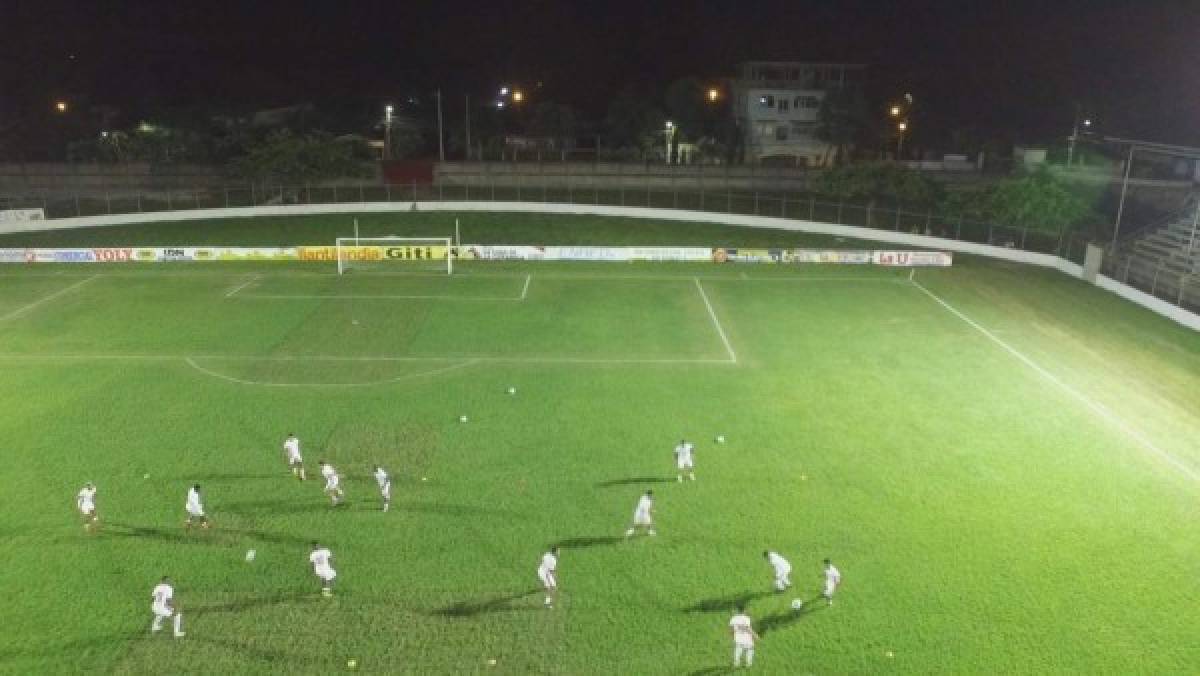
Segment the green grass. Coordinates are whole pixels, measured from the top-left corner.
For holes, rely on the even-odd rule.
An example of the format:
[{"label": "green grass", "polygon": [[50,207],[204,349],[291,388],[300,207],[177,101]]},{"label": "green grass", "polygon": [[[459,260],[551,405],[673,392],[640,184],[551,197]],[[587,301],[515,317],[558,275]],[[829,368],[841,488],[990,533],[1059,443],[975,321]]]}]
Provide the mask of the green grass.
[{"label": "green grass", "polygon": [[[329,264],[0,266],[0,377],[0,439],[6,455],[0,533],[6,556],[0,671],[13,674],[77,672],[342,673],[353,656],[361,673],[632,674],[722,673],[731,655],[726,623],[735,599],[746,598],[762,637],[756,669],[764,673],[1193,673],[1200,658],[1196,480],[952,314],[897,272],[865,267],[476,263],[454,277],[332,276]],[[1180,463],[1200,472],[1200,336],[1059,273],[962,257],[952,269],[918,271],[917,281]],[[792,233],[612,219],[464,215],[465,238],[487,242],[795,245],[813,240]],[[0,238],[0,245],[322,243],[348,222],[341,216],[134,227]],[[317,483],[289,479],[278,447],[288,430],[301,436],[310,470],[325,457],[346,473],[350,507],[331,510]],[[174,577],[189,636],[179,641],[149,634],[149,590],[163,573]],[[560,608],[542,610],[534,570],[545,546],[562,542]],[[305,559],[312,538],[331,546],[339,572],[337,597],[320,599]],[[815,599],[824,556],[837,562],[846,580],[835,607],[792,613],[790,598]],[[637,495],[648,487],[658,494],[659,537],[621,541]],[[99,483],[103,530],[85,536],[73,512],[73,495],[87,479]],[[192,534],[182,531],[184,490],[201,482],[216,529]],[[792,559],[797,593],[776,596],[761,551],[770,546]],[[446,214],[359,217],[376,232],[423,234],[418,218],[446,226]],[[697,441],[698,482],[676,485],[670,449],[682,435]],[[380,514],[368,468],[378,461],[394,472],[394,509]],[[697,277],[737,357],[733,364],[693,278]],[[257,282],[226,298],[253,271]]]}]

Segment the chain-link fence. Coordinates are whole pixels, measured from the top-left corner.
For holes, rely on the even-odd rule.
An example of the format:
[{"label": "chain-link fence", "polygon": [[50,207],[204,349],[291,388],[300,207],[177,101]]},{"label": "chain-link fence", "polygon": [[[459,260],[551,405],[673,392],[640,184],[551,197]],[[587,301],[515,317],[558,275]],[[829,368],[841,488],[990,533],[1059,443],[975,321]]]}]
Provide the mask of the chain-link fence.
[{"label": "chain-link fence", "polygon": [[380,202],[444,202],[467,201],[532,202],[678,209],[796,219],[926,235],[1058,255],[1082,263],[1087,241],[1079,235],[978,221],[930,209],[922,210],[895,204],[840,200],[799,192],[738,190],[666,189],[655,187],[588,187],[511,184],[494,181],[486,185],[446,185],[415,182],[407,185],[362,184],[284,186],[251,184],[201,188],[112,193],[98,192],[73,196],[52,195],[0,197],[0,208],[44,208],[47,218],[56,218],[233,207]]}]

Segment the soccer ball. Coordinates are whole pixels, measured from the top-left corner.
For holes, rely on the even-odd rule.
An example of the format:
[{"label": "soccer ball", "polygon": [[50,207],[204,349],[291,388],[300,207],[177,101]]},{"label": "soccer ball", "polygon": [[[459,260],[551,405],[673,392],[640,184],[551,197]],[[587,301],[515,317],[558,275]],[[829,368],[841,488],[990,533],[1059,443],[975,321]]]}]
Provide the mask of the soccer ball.
[{"label": "soccer ball", "polygon": [[722,435],[717,435],[715,439],[716,443],[721,444],[725,443],[725,437]]},{"label": "soccer ball", "polygon": [[802,609],[803,605],[803,600],[798,598],[791,601],[791,608],[797,611]]},{"label": "soccer ball", "polygon": [[356,660],[352,658],[353,659],[348,659],[346,663],[347,668],[351,669],[355,669],[357,666],[357,662]]},{"label": "soccer ball", "polygon": [[515,387],[510,386],[507,390],[508,395],[515,395],[517,391]]},{"label": "soccer ball", "polygon": [[253,562],[256,557],[256,549],[248,549],[245,555],[245,562]]},{"label": "soccer ball", "polygon": [[460,423],[464,423],[468,422],[468,416],[462,414],[459,418]]}]

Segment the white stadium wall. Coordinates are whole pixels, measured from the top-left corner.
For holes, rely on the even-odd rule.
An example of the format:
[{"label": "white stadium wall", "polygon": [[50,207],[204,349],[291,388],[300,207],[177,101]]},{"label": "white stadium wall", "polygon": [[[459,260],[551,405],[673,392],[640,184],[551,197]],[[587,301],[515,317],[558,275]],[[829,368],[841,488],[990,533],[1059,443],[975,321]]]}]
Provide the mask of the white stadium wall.
[{"label": "white stadium wall", "polygon": [[[969,254],[1056,269],[1071,276],[1083,279],[1083,267],[1054,255],[902,232],[784,218],[658,208],[528,202],[435,202],[370,202],[244,207],[94,216],[46,220],[30,220],[0,221],[0,234],[7,233],[148,223],[247,217],[356,213],[406,212],[411,210],[440,211],[518,212],[549,214],[572,214],[696,222],[746,227],[787,230],[906,245]],[[1104,276],[1097,276],[1096,285],[1192,329],[1200,331],[1200,316]]]}]

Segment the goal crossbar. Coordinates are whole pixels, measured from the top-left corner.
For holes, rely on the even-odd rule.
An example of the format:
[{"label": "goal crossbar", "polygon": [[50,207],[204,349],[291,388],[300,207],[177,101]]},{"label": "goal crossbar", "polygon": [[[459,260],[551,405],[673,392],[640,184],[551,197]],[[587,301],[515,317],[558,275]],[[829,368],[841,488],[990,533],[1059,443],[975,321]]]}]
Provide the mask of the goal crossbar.
[{"label": "goal crossbar", "polygon": [[451,238],[445,237],[339,237],[335,239],[335,247],[338,275],[344,274],[352,269],[375,270],[395,270],[414,267],[423,270],[453,273],[454,250]]}]

